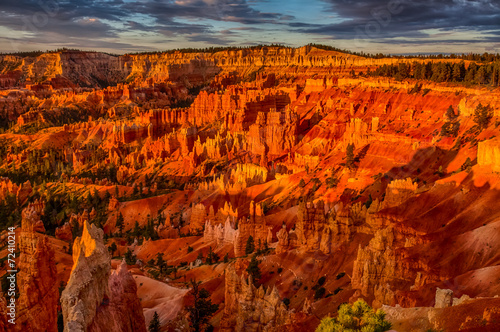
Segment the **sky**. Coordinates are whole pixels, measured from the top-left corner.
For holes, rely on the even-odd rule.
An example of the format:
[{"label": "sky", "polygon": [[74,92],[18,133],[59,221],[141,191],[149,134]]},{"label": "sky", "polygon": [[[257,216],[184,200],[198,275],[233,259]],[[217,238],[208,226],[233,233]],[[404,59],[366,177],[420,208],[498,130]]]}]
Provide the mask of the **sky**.
[{"label": "sky", "polygon": [[154,51],[188,47],[199,48],[214,46],[245,46],[276,43],[297,47],[312,43],[318,43],[358,52],[393,54],[442,53],[500,53],[500,0],[291,0],[285,1],[269,0],[31,0],[0,0],[0,52],[12,52],[64,48],[75,48],[121,54],[131,52]]}]

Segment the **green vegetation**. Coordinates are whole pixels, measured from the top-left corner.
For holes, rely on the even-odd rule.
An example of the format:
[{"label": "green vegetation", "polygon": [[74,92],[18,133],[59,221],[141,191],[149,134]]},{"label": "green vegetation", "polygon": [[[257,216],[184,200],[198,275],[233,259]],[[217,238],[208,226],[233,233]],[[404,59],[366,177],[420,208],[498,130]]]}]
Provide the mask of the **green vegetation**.
[{"label": "green vegetation", "polygon": [[448,120],[444,123],[441,129],[441,136],[450,137],[457,137],[459,132],[460,124],[457,120],[458,116],[456,115],[452,106],[450,105],[446,113],[446,116]]},{"label": "green vegetation", "polygon": [[158,313],[155,311],[152,319],[149,324],[148,329],[149,332],[159,332],[161,327],[161,326]]},{"label": "green vegetation", "polygon": [[391,329],[391,324],[385,320],[385,313],[380,310],[375,311],[367,304],[362,300],[358,300],[353,305],[347,304],[342,304],[338,312],[338,317],[334,318],[327,317],[322,319],[320,325],[317,327],[316,332],[344,332],[346,331],[381,332],[387,331]]},{"label": "green vegetation", "polygon": [[248,267],[247,266],[246,272],[247,270],[248,274],[252,276],[254,283],[257,283],[260,278],[261,278],[261,274],[259,266],[260,261],[258,259],[257,261],[256,255],[253,255]]},{"label": "green vegetation", "polygon": [[189,314],[189,319],[190,325],[192,330],[196,332],[202,331],[206,328],[208,328],[208,321],[219,308],[219,304],[212,304],[210,297],[210,293],[205,289],[199,287],[200,283],[192,279],[190,283],[192,289],[190,295],[194,298],[193,305],[186,308]]},{"label": "green vegetation", "polygon": [[490,105],[484,106],[480,103],[476,108],[473,115],[474,122],[478,125],[480,130],[482,130],[486,129],[493,115],[493,110],[491,106]]},{"label": "green vegetation", "polygon": [[250,237],[247,239],[245,250],[245,254],[248,255],[254,252],[255,251],[255,247],[254,240],[252,236],[248,236]]},{"label": "green vegetation", "polygon": [[483,64],[472,63],[466,68],[464,60],[460,63],[442,62],[425,62],[401,63],[397,64],[380,66],[375,71],[371,72],[371,76],[376,76],[391,77],[397,80],[402,80],[411,78],[421,80],[428,80],[439,83],[446,82],[462,83],[466,85],[471,85],[475,84],[482,85],[488,85],[495,87],[500,86],[500,62],[498,57],[485,57],[496,60],[496,62]]},{"label": "green vegetation", "polygon": [[346,152],[346,164],[345,162],[346,167],[350,169],[354,168],[355,164],[354,150],[355,148],[354,144],[350,143],[347,145]]}]

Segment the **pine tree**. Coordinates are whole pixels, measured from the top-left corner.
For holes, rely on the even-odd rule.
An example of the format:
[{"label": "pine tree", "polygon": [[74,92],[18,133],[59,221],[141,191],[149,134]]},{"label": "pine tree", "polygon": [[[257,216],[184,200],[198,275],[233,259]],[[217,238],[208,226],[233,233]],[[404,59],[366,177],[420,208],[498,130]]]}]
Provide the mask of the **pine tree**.
[{"label": "pine tree", "polygon": [[200,282],[194,281],[196,280],[191,280],[191,285],[192,287],[191,294],[194,298],[194,305],[186,308],[190,315],[189,316],[190,324],[193,331],[197,332],[202,331],[207,324],[211,316],[218,310],[219,306],[218,304],[212,304],[210,297],[210,293],[205,289],[199,288]]},{"label": "pine tree", "polygon": [[113,242],[108,249],[110,252],[111,256],[114,256],[114,252],[117,250],[117,246],[115,242]]},{"label": "pine tree", "polygon": [[346,154],[346,167],[350,169],[352,169],[354,166],[354,151],[355,147],[354,144],[350,143],[347,145]]},{"label": "pine tree", "polygon": [[158,313],[155,310],[153,317],[154,318],[150,321],[148,329],[149,332],[159,332],[161,327]]},{"label": "pine tree", "polygon": [[254,240],[252,236],[249,236],[249,239],[248,237],[245,249],[245,254],[248,255],[254,252],[255,248]]},{"label": "pine tree", "polygon": [[259,264],[260,262],[257,260],[256,255],[253,255],[248,267],[247,267],[246,271],[247,271],[249,275],[251,275],[255,283],[260,279],[261,275]]},{"label": "pine tree", "polygon": [[122,233],[124,226],[124,220],[123,216],[120,212],[117,218],[115,226],[119,231],[120,237],[122,234]]},{"label": "pine tree", "polygon": [[486,106],[484,106],[480,103],[476,108],[474,112],[474,122],[478,125],[481,130],[487,128],[493,113],[490,105]]},{"label": "pine tree", "polygon": [[165,270],[166,270],[168,266],[167,262],[163,259],[163,253],[157,253],[157,259],[156,263],[160,271],[160,274],[163,274]]}]

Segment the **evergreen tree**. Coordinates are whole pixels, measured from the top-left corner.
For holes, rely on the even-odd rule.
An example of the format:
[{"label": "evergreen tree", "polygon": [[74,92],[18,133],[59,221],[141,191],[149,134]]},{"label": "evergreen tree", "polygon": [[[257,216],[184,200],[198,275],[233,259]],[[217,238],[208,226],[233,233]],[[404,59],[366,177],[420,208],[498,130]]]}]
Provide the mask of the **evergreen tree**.
[{"label": "evergreen tree", "polygon": [[194,299],[194,305],[186,308],[190,315],[189,314],[190,325],[193,331],[197,332],[202,331],[207,324],[211,316],[218,310],[219,306],[218,304],[212,304],[210,297],[210,293],[205,289],[199,287],[200,283],[202,283],[191,279],[191,288],[192,286],[191,294]]},{"label": "evergreen tree", "polygon": [[128,265],[134,265],[136,262],[136,256],[132,253],[130,249],[127,249],[127,251],[124,256],[125,256],[125,260]]},{"label": "evergreen tree", "polygon": [[247,267],[246,271],[247,271],[249,275],[251,275],[255,283],[260,279],[261,275],[261,274],[259,266],[259,260],[257,260],[256,255],[253,255],[248,267]]},{"label": "evergreen tree", "polygon": [[157,253],[157,257],[156,264],[160,271],[160,274],[163,274],[166,270],[168,266],[167,262],[163,259],[164,254],[162,253]]},{"label": "evergreen tree", "polygon": [[141,229],[139,225],[138,221],[135,221],[133,232],[133,235],[137,237],[138,236],[141,234]]},{"label": "evergreen tree", "polygon": [[354,168],[354,151],[355,147],[353,143],[349,143],[347,146],[346,153],[346,167],[350,169]]},{"label": "evergreen tree", "polygon": [[153,317],[154,318],[150,321],[148,329],[149,332],[159,332],[161,327],[158,313],[155,310]]},{"label": "evergreen tree", "polygon": [[206,259],[206,263],[209,264],[213,264],[218,262],[219,260],[219,256],[215,253],[213,251],[211,245],[209,248],[209,252]]},{"label": "evergreen tree", "polygon": [[488,125],[493,114],[493,113],[492,109],[490,105],[484,106],[480,103],[476,108],[474,112],[474,122],[479,126],[480,130],[486,129]]},{"label": "evergreen tree", "polygon": [[120,213],[117,218],[115,226],[119,231],[119,235],[122,236],[122,232],[124,227],[124,218],[120,211]]},{"label": "evergreen tree", "polygon": [[110,252],[111,256],[114,256],[114,252],[117,250],[117,246],[115,242],[113,242],[108,249]]},{"label": "evergreen tree", "polygon": [[245,250],[245,254],[248,255],[254,252],[255,248],[254,240],[252,236],[248,236],[250,237],[247,240]]}]

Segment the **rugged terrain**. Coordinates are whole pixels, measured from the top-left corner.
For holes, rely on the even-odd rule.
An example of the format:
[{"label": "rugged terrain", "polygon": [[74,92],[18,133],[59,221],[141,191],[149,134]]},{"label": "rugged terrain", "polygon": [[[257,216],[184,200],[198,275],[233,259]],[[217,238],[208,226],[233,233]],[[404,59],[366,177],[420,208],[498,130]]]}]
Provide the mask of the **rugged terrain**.
[{"label": "rugged terrain", "polygon": [[[395,330],[496,331],[500,328],[500,176],[499,64],[480,63],[491,76],[491,85],[479,80],[470,84],[452,79],[440,83],[433,79],[415,79],[419,63],[434,68],[463,68],[470,72],[474,62],[454,59],[367,58],[308,46],[300,48],[262,47],[216,52],[175,52],[114,56],[100,53],[71,51],[46,53],[35,57],[2,55],[0,82],[0,205],[2,274],[7,277],[7,227],[17,226],[18,305],[16,331],[145,331],[156,311],[163,331],[188,330],[193,302],[190,281],[197,280],[219,307],[208,323],[219,331],[311,331],[323,317],[336,315],[339,305],[362,298],[375,308],[383,308]],[[398,77],[379,76],[381,66],[400,68]],[[260,276],[251,275],[251,258],[257,259]],[[0,331],[10,328],[5,315],[0,317]],[[5,301],[0,306],[6,314]]]}]

